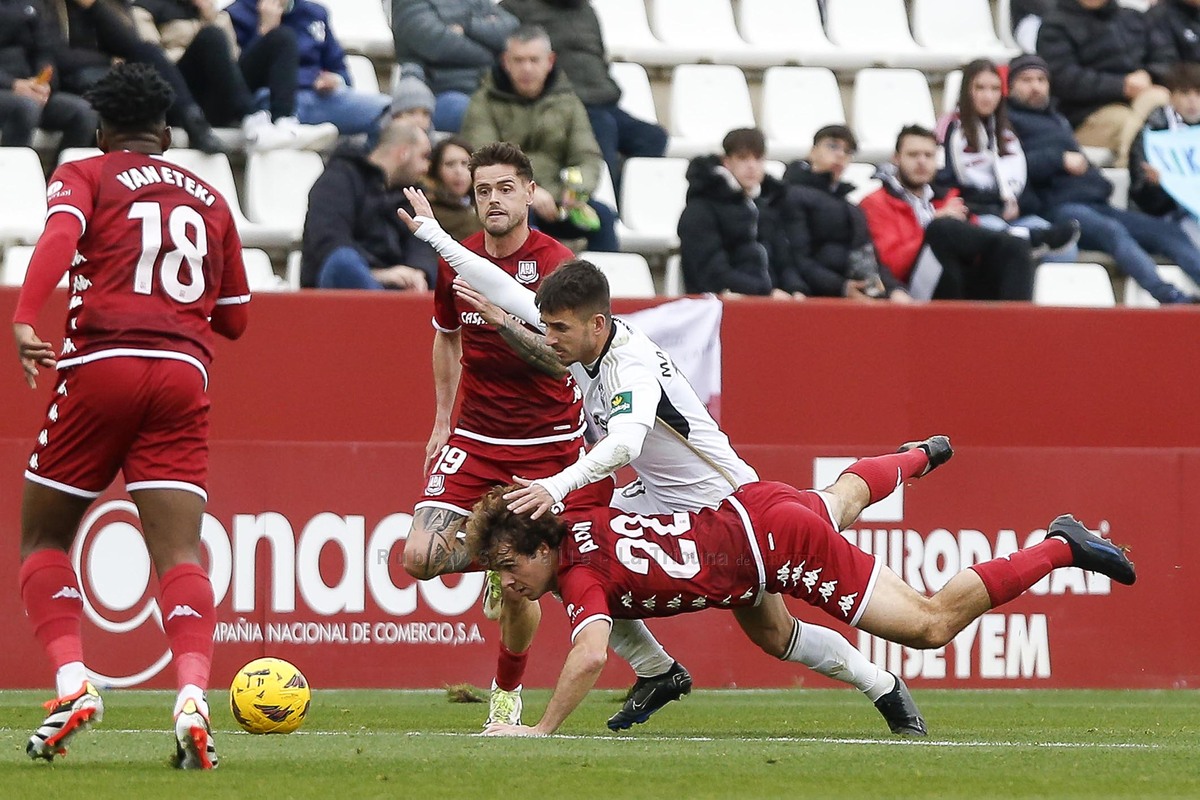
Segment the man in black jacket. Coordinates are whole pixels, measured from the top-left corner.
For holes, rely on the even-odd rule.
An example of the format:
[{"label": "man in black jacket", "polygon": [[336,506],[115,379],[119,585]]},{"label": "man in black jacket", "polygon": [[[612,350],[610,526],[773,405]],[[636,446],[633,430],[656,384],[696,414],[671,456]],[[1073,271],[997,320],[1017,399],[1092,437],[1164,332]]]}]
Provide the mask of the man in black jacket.
[{"label": "man in black jacket", "polygon": [[305,287],[427,291],[436,279],[437,253],[427,244],[415,238],[397,216],[398,207],[408,207],[401,190],[414,185],[429,170],[430,142],[425,132],[408,121],[395,120],[382,130],[378,144],[369,152],[349,148],[336,151],[309,193],[308,214],[304,225],[301,285]]},{"label": "man in black jacket", "polygon": [[87,102],[80,96],[59,90],[56,58],[59,41],[56,22],[50,15],[42,0],[0,0],[0,145],[16,147],[30,147],[35,128],[62,131],[62,147],[94,147],[98,118]]},{"label": "man in black jacket", "polygon": [[1106,148],[1116,152],[1116,166],[1124,166],[1132,140],[1151,111],[1167,102],[1167,91],[1160,83],[1172,60],[1170,44],[1155,31],[1141,12],[1120,6],[1117,0],[1058,0],[1058,6],[1046,15],[1038,35],[1037,52],[1049,65],[1053,93],[1082,145]]},{"label": "man in black jacket", "polygon": [[792,259],[784,226],[787,186],[765,173],[765,138],[758,129],[735,129],[723,139],[724,156],[712,155],[697,157],[689,164],[687,201],[677,227],[681,243],[681,265],[686,292],[770,296],[776,299],[803,298],[809,290]]},{"label": "man in black jacket", "polygon": [[1166,41],[1170,43],[1173,53],[1173,61],[1200,62],[1200,0],[1160,0],[1146,12],[1146,18],[1154,30]]},{"label": "man in black jacket", "polygon": [[789,165],[783,179],[791,188],[787,234],[793,259],[814,296],[843,297],[858,301],[885,299],[907,302],[912,299],[889,270],[880,270],[864,213],[845,198],[855,187],[841,181],[841,175],[857,149],[857,140],[845,125],[828,125],[816,131],[808,160],[798,160]]}]

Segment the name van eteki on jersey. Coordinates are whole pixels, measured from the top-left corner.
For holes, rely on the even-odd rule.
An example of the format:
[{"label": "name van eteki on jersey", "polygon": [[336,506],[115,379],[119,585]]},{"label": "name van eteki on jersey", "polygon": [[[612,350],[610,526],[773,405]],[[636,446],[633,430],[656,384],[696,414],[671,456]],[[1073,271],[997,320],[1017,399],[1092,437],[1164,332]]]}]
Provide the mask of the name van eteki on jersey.
[{"label": "name van eteki on jersey", "polygon": [[204,186],[191,177],[167,166],[146,166],[131,168],[116,175],[117,180],[128,189],[132,191],[154,184],[164,184],[178,187],[195,197],[210,208],[215,203],[215,196]]}]

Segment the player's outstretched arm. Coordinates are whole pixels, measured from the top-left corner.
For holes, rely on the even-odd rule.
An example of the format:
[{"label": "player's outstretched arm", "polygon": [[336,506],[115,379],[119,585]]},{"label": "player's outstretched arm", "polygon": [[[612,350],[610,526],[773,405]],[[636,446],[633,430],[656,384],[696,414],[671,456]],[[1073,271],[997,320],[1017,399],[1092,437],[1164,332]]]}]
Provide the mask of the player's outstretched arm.
[{"label": "player's outstretched arm", "polygon": [[544,335],[532,330],[515,317],[492,303],[467,283],[461,276],[457,276],[453,283],[454,294],[479,313],[487,324],[491,325],[514,352],[528,364],[554,378],[565,376],[568,372],[552,349],[546,344]]},{"label": "player's outstretched arm", "polygon": [[402,208],[398,210],[397,214],[415,236],[431,245],[453,269],[492,302],[531,325],[540,326],[540,317],[534,298],[534,293],[523,286],[498,266],[464,247],[443,230],[434,217],[429,202],[421,191],[410,187],[403,191],[416,212],[415,218]]},{"label": "player's outstretched arm", "polygon": [[506,736],[544,736],[555,732],[565,720],[580,704],[594,686],[606,663],[611,626],[607,618],[599,618],[585,626],[576,634],[573,647],[568,655],[550,701],[540,721],[533,726],[517,726],[494,724],[485,729],[485,735]]}]

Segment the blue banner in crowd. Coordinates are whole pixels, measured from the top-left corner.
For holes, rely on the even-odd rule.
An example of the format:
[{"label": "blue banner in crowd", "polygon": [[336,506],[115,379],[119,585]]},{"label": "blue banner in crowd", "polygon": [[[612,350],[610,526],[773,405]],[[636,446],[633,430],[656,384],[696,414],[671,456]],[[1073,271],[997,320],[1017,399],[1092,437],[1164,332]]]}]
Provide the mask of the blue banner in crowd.
[{"label": "blue banner in crowd", "polygon": [[1145,131],[1144,140],[1147,161],[1159,172],[1161,186],[1178,203],[1196,217],[1200,217],[1200,126],[1186,126],[1175,130]]}]

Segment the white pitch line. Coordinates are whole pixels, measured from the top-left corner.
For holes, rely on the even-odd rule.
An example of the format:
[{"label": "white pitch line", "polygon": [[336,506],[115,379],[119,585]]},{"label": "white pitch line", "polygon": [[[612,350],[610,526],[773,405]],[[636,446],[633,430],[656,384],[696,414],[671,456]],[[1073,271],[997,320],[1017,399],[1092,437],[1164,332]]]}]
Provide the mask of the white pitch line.
[{"label": "white pitch line", "polygon": [[[1142,743],[1041,742],[993,741],[956,741],[906,738],[880,739],[825,737],[734,737],[700,736],[552,734],[540,737],[525,737],[536,739],[642,743],[647,742],[704,742],[823,744],[873,746],[970,748],[1011,747],[1065,749],[1118,749],[1151,750],[1164,749],[1162,745]],[[483,737],[483,733],[361,730],[363,731],[298,731],[288,735],[297,736],[369,736],[384,737],[503,738],[507,737]],[[91,732],[133,735],[159,735],[170,731],[154,729],[116,729],[97,727]],[[220,736],[235,735],[250,735],[247,731],[216,731]],[[0,727],[0,734],[24,732],[14,728]]]}]

